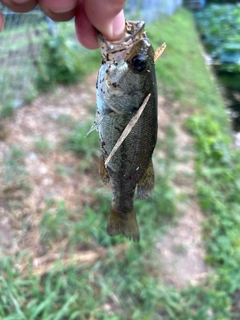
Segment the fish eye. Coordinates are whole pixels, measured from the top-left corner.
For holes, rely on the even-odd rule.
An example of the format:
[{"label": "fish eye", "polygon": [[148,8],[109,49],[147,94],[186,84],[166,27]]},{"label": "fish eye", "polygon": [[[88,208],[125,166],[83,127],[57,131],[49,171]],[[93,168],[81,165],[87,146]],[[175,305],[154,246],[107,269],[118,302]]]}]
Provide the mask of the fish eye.
[{"label": "fish eye", "polygon": [[143,72],[146,68],[147,64],[147,60],[145,55],[141,54],[137,54],[139,55],[134,56],[131,61],[131,63],[135,71],[139,72]]}]

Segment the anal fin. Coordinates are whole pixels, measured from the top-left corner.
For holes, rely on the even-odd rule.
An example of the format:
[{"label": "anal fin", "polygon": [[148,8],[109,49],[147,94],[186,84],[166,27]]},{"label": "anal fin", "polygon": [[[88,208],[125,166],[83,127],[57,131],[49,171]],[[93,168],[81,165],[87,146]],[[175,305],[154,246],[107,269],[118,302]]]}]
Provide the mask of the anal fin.
[{"label": "anal fin", "polygon": [[136,195],[137,199],[145,199],[149,197],[152,193],[154,188],[154,172],[152,160],[151,160],[146,170],[137,186],[137,193]]}]

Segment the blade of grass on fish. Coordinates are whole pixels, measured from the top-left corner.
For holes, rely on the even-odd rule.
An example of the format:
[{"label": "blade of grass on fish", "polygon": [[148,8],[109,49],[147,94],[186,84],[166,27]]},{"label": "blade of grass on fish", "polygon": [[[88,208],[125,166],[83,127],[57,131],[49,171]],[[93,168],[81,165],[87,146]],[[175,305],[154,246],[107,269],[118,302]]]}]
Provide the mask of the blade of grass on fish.
[{"label": "blade of grass on fish", "polygon": [[162,54],[164,51],[166,47],[166,44],[164,43],[157,49],[156,50],[154,54],[154,62],[156,62]]},{"label": "blade of grass on fish", "polygon": [[105,167],[107,167],[107,165],[113,156],[121,145],[137,122],[146,106],[151,95],[150,92],[145,99],[137,112],[132,118],[122,133],[120,137],[116,143],[108,157],[105,162]]}]

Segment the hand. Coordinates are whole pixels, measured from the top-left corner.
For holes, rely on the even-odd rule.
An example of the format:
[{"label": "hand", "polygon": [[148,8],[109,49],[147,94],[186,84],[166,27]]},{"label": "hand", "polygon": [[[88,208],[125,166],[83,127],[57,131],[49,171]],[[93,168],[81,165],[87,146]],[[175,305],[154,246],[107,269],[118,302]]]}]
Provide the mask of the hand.
[{"label": "hand", "polygon": [[[2,0],[1,2],[10,9],[17,12],[26,12],[34,9],[37,4],[39,4],[40,8],[52,19],[56,21],[66,21],[75,17],[75,24],[77,37],[82,45],[89,49],[96,49],[98,46],[96,35],[96,29],[102,33],[108,40],[118,40],[124,32],[125,22],[123,8],[126,0],[51,0]],[[0,31],[3,24],[1,14],[0,16]]]}]

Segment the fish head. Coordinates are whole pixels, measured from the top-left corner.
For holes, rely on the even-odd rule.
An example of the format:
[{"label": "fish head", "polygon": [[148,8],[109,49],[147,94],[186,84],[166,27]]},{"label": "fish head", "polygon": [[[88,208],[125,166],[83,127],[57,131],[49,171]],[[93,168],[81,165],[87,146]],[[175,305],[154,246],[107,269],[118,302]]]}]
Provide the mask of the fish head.
[{"label": "fish head", "polygon": [[143,100],[153,87],[155,79],[154,64],[154,51],[144,31],[144,22],[140,21],[138,22],[126,21],[125,28],[125,33],[120,40],[113,42],[107,41],[103,35],[99,34],[98,39],[103,61],[99,73],[97,87],[98,85],[98,98],[104,102],[111,110],[119,114],[126,113],[133,113],[139,108]]}]

